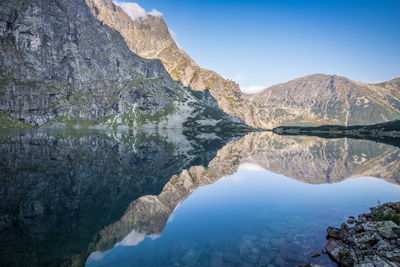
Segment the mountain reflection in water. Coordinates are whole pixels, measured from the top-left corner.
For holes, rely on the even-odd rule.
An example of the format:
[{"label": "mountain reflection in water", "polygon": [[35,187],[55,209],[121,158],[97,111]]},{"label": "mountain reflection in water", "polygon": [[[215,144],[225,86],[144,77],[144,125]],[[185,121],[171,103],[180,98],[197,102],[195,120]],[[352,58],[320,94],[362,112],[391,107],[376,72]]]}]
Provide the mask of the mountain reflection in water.
[{"label": "mountain reflection in water", "polygon": [[[302,136],[281,136],[270,133],[251,133],[241,138],[234,139],[222,136],[189,134],[176,131],[138,133],[128,132],[110,132],[29,130],[0,133],[0,167],[0,262],[8,265],[27,266],[53,265],[126,266],[192,265],[205,266],[214,265],[239,266],[245,263],[256,266],[290,266],[311,262],[310,256],[323,247],[326,226],[340,224],[348,215],[356,215],[380,201],[399,200],[400,192],[400,148],[370,141],[347,139],[326,139]],[[324,256],[311,261],[327,265],[331,262]],[[368,178],[346,179],[366,176],[379,178]]]}]

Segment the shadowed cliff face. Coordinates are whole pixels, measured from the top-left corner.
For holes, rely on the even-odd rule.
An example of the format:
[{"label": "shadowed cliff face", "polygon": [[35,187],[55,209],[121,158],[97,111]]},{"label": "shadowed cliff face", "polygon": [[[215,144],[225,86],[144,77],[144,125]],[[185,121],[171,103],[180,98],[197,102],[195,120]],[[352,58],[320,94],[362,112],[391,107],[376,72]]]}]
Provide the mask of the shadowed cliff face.
[{"label": "shadowed cliff face", "polygon": [[155,58],[160,59],[173,79],[181,81],[185,86],[189,86],[195,90],[203,91],[209,89],[214,98],[218,101],[219,107],[227,113],[241,118],[249,125],[256,126],[252,112],[252,107],[244,97],[241,92],[238,84],[233,81],[225,79],[213,71],[201,68],[191,59],[189,55],[178,46],[173,39],[162,17],[158,16],[148,15],[143,18],[138,18],[134,20],[117,5],[111,0],[86,0],[86,1],[92,12],[100,21],[121,33],[131,51],[145,58]]},{"label": "shadowed cliff face", "polygon": [[[12,125],[12,119],[16,120],[14,126],[19,122],[24,122],[30,125],[42,126],[46,124],[55,127],[88,128],[125,128],[150,127],[183,128],[186,121],[206,121],[213,124],[222,121],[241,123],[239,119],[230,117],[219,109],[207,92],[194,92],[173,81],[159,60],[150,60],[142,58],[130,51],[121,35],[95,18],[84,0],[63,1],[59,0],[11,0],[0,2],[0,88],[0,128],[3,120]],[[211,110],[214,117],[203,115]]]},{"label": "shadowed cliff face", "polygon": [[117,221],[122,217],[131,202],[144,195],[158,195],[173,175],[193,165],[207,165],[217,152],[228,140],[220,137],[203,139],[187,138],[178,132],[146,133],[112,132],[56,131],[33,130],[17,132],[1,132],[0,139],[0,260],[1,264],[22,266],[49,265],[69,265],[86,259],[77,260],[75,255],[85,255],[89,248],[89,244],[100,230]]},{"label": "shadowed cliff face", "polygon": [[86,0],[94,16],[103,22],[121,33],[130,49],[139,55],[148,58],[155,58],[160,59],[174,80],[179,80],[185,85],[197,90],[209,89],[211,93],[217,100],[220,107],[229,114],[237,116],[244,120],[249,125],[268,129],[285,125],[323,125],[327,124],[346,125],[358,125],[380,123],[400,119],[400,92],[399,79],[377,84],[368,84],[353,81],[343,77],[317,74],[304,77],[285,83],[272,86],[259,93],[246,98],[242,94],[239,87],[235,82],[227,80],[214,72],[200,68],[174,41],[162,17],[149,15],[134,20],[111,0]]}]

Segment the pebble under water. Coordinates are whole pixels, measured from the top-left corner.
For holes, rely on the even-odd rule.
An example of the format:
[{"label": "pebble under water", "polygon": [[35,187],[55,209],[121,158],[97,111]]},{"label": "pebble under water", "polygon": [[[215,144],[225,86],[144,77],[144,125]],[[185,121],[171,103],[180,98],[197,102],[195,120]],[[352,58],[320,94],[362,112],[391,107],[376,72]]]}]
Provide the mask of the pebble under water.
[{"label": "pebble under water", "polygon": [[386,202],[400,200],[400,148],[380,142],[342,138],[323,138],[307,136],[282,136],[267,132],[250,133],[243,136],[187,133],[178,130],[138,132],[133,131],[58,130],[32,129],[24,130],[0,131],[0,266],[223,266],[296,266],[310,263],[331,266],[336,266],[322,250],[326,242],[327,226],[338,227],[350,217],[368,212],[370,207]]},{"label": "pebble under water", "polygon": [[[399,200],[400,186],[378,179],[369,177],[352,178],[338,183],[313,185],[294,180],[262,169],[256,165],[246,163],[242,165],[234,175],[223,178],[214,184],[199,188],[187,199],[177,207],[160,235],[150,236],[134,231],[110,250],[103,252],[93,252],[87,262],[87,266],[294,266],[312,263],[327,266],[337,266],[321,251],[325,244],[326,230],[327,226],[338,226],[350,216],[369,211],[368,207],[376,205],[378,201],[382,202]],[[319,252],[320,257],[310,258]]]}]

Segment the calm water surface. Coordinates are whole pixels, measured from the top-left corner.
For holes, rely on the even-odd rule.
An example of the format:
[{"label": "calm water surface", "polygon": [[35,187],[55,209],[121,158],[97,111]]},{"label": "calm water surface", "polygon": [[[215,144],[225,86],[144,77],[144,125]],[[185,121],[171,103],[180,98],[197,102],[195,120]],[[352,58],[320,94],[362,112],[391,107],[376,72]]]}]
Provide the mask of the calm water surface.
[{"label": "calm water surface", "polygon": [[239,138],[209,135],[197,135],[173,131],[156,133],[60,131],[8,131],[0,133],[0,194],[0,265],[39,266],[51,265],[102,266],[293,266],[310,263],[334,266],[326,255],[313,259],[309,256],[321,251],[326,241],[326,227],[339,226],[348,216],[368,212],[368,208],[381,202],[400,201],[400,148],[370,141],[347,139],[325,139],[314,137],[279,136],[271,133],[255,133]]},{"label": "calm water surface", "polygon": [[278,266],[294,266],[298,264],[310,262],[334,266],[326,256],[311,261],[310,256],[321,250],[325,243],[326,230],[328,226],[339,226],[348,216],[368,212],[368,207],[375,205],[379,202],[399,200],[400,188],[380,179],[365,177],[348,180],[332,185],[310,185],[264,170],[249,170],[244,165],[235,175],[224,178],[214,184],[198,189],[174,211],[161,234],[147,235],[134,231],[110,250],[103,252],[94,252],[87,261],[87,266],[172,266],[199,265],[204,266],[241,265],[245,263],[260,266],[271,264]]}]

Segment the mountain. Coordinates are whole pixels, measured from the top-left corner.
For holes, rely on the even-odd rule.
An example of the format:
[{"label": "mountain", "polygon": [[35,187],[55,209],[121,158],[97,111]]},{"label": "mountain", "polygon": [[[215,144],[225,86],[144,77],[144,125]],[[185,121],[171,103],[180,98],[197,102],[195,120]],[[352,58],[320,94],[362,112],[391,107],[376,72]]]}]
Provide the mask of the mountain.
[{"label": "mountain", "polygon": [[330,124],[341,125],[355,125],[380,123],[400,118],[400,79],[378,84],[367,84],[353,81],[343,77],[317,74],[297,79],[286,83],[273,86],[255,95],[245,97],[241,92],[239,86],[232,81],[226,80],[214,72],[200,68],[190,57],[186,52],[179,47],[171,36],[162,16],[150,14],[140,17],[132,18],[120,7],[111,0],[86,0],[92,12],[98,19],[121,33],[130,49],[137,54],[146,58],[156,58],[160,59],[174,80],[179,80],[185,85],[201,91],[208,88],[218,102],[219,107],[229,114],[240,117],[248,124],[257,127],[269,129],[280,126],[289,125],[305,125],[309,126]]},{"label": "mountain", "polygon": [[376,84],[369,84],[358,82],[342,77],[334,75],[329,75],[315,74],[290,81],[290,82],[272,86],[252,96],[248,99],[253,103],[256,117],[260,127],[267,128],[273,128],[279,126],[294,126],[339,125],[350,126],[355,125],[366,125],[385,122],[393,120],[400,119],[400,79],[396,79],[388,82]]},{"label": "mountain", "polygon": [[37,0],[11,0],[0,2],[0,85],[2,89],[0,93],[0,122],[4,123],[5,127],[18,126],[23,122],[27,126],[89,128],[129,128],[133,127],[200,128],[243,126],[242,121],[226,114],[219,109],[216,102],[208,91],[202,92],[193,91],[174,81],[159,60],[145,59],[130,51],[120,34],[95,18],[84,0],[63,1]]},{"label": "mountain", "polygon": [[249,125],[255,126],[251,105],[243,96],[237,83],[223,78],[215,72],[201,68],[191,59],[187,53],[178,46],[172,37],[162,17],[148,14],[144,17],[133,19],[120,7],[111,0],[86,0],[86,1],[92,12],[100,21],[121,33],[125,40],[128,46],[132,51],[145,58],[155,58],[160,59],[174,80],[180,81],[186,86],[190,86],[193,90],[203,91],[208,88],[212,95],[218,102],[219,107],[227,113],[241,118]]}]

